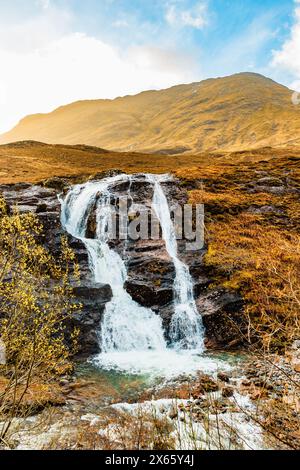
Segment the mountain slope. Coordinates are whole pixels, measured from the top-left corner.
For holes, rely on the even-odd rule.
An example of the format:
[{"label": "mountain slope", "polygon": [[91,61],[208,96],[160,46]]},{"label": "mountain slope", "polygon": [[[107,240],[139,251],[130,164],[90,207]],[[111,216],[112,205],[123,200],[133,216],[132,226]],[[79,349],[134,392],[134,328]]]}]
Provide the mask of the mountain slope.
[{"label": "mountain slope", "polygon": [[0,144],[23,140],[36,140],[49,143],[98,145],[109,150],[178,153],[189,151],[213,151],[219,149],[231,151],[271,146],[300,145],[300,107],[292,104],[290,90],[261,75],[249,73],[243,73],[228,77],[208,80],[198,83],[176,86],[165,90],[144,92],[138,95],[108,100],[80,101],[60,108],[51,113],[29,116],[22,120],[12,131],[0,136]]},{"label": "mountain slope", "polygon": [[[168,173],[173,172],[186,181],[186,186],[190,187],[191,181],[205,181],[205,186],[209,179],[212,186],[219,191],[228,185],[229,180],[235,188],[244,187],[244,181],[240,180],[244,173],[247,180],[249,168],[251,167],[250,181],[258,179],[263,175],[272,175],[276,178],[286,178],[287,184],[294,185],[293,180],[300,181],[300,148],[293,147],[276,149],[267,147],[256,150],[232,152],[204,153],[177,155],[157,155],[137,153],[114,152],[82,145],[74,146],[57,144],[53,145],[30,141],[23,141],[5,145],[0,145],[0,184],[29,183],[35,183],[53,177],[73,178],[86,181],[91,175],[98,175],[113,169],[122,171],[129,174],[138,173]],[[294,207],[294,217],[300,216],[300,210]],[[278,197],[284,206],[285,204],[279,191]],[[226,204],[226,200],[222,200],[221,204]],[[276,167],[281,168],[277,174]],[[262,196],[262,188],[258,195]],[[290,174],[287,179],[287,170]],[[299,197],[296,191],[295,197]]]}]

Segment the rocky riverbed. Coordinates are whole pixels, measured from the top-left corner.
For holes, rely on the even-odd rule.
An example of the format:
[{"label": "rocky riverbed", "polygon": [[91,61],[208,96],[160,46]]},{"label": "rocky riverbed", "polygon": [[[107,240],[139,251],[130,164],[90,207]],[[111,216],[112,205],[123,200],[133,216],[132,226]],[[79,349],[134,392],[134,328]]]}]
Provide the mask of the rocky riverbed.
[{"label": "rocky riverbed", "polygon": [[[164,379],[156,377],[127,375],[97,370],[92,364],[79,367],[74,377],[61,380],[63,405],[45,408],[40,414],[23,419],[15,419],[9,435],[11,446],[17,449],[134,449],[152,448],[199,449],[294,449],[299,445],[299,400],[291,381],[287,380],[288,376],[300,386],[299,376],[292,371],[289,360],[272,356],[263,360],[252,358],[247,354],[209,354],[202,362],[199,358],[199,367],[205,370],[192,375],[184,374],[175,378]],[[277,406],[276,419],[272,418],[271,409]],[[284,409],[279,405],[283,401],[289,406]]]}]

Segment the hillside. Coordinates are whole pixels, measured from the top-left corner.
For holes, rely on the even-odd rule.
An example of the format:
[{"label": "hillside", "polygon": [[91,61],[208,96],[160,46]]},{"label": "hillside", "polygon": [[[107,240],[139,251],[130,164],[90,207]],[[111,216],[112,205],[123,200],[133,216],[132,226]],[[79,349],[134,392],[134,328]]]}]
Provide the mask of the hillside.
[{"label": "hillside", "polygon": [[271,175],[279,167],[286,172],[292,163],[296,165],[298,178],[299,168],[300,149],[296,147],[291,147],[283,149],[276,149],[268,147],[250,151],[209,153],[200,153],[196,155],[155,155],[130,152],[128,153],[107,151],[100,148],[79,145],[75,146],[46,144],[32,141],[27,141],[10,144],[0,145],[0,184],[29,183],[35,183],[51,177],[88,177],[107,170],[116,169],[132,174],[140,172],[157,173],[173,172],[180,177],[205,181],[211,180],[219,186],[223,178],[227,175],[225,187],[235,174],[238,181],[242,172],[248,175],[249,167],[254,174],[261,168]]},{"label": "hillside", "polygon": [[40,114],[26,117],[12,130],[0,137],[0,144],[24,140],[33,140],[57,144],[83,144],[102,147],[116,151],[130,151],[181,154],[185,152],[213,151],[218,150],[232,151],[259,148],[265,146],[277,147],[281,146],[300,145],[300,107],[292,104],[290,90],[263,76],[251,73],[243,73],[228,77],[208,80],[193,84],[176,86],[162,91],[148,91],[137,95],[108,100],[80,101],[60,108],[49,114]]}]

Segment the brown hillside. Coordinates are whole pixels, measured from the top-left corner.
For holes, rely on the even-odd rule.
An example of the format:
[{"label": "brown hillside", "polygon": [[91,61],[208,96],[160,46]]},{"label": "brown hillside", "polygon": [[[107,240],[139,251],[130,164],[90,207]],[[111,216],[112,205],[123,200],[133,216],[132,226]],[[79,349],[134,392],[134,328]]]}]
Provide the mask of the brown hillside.
[{"label": "brown hillside", "polygon": [[0,184],[9,184],[23,182],[35,183],[50,177],[60,176],[71,177],[87,177],[106,170],[117,169],[128,173],[145,172],[161,173],[172,172],[185,179],[198,179],[203,181],[210,180],[222,186],[222,182],[226,175],[226,186],[234,173],[238,179],[243,174],[248,175],[250,169],[255,175],[261,166],[268,174],[272,175],[278,166],[287,173],[289,166],[293,163],[298,175],[300,170],[300,149],[293,147],[282,149],[275,149],[268,147],[250,151],[214,153],[200,153],[196,155],[155,155],[136,153],[125,153],[109,152],[100,148],[83,146],[51,145],[30,141],[4,145],[0,145]]},{"label": "brown hillside", "polygon": [[81,101],[60,108],[49,114],[40,114],[26,117],[11,131],[0,137],[0,144],[23,140],[34,140],[58,144],[83,144],[102,147],[116,151],[130,151],[164,153],[178,153],[222,150],[231,151],[257,148],[267,146],[287,146],[300,144],[300,107],[292,104],[290,90],[263,76],[251,73],[243,73],[228,77],[208,80],[193,84],[176,86],[162,91],[148,91],[135,96],[129,96],[112,100]]}]

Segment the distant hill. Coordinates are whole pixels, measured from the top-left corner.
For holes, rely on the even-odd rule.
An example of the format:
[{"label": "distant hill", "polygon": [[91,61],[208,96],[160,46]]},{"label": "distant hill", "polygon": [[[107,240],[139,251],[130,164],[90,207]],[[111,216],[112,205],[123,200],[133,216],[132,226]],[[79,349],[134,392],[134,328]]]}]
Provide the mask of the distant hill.
[{"label": "distant hill", "polygon": [[134,96],[128,96],[111,100],[80,101],[60,108],[51,113],[34,115],[24,118],[14,129],[0,137],[0,144],[24,140],[33,140],[58,144],[83,144],[100,147],[116,151],[136,151],[150,153],[163,153],[180,154],[186,152],[214,151],[218,150],[233,151],[271,146],[275,147],[300,145],[300,106],[293,105],[291,101],[291,90],[261,75],[250,73],[242,73],[228,77],[206,80],[199,83],[176,86],[165,90],[144,92]]},{"label": "distant hill", "polygon": [[187,179],[187,187],[189,187],[188,180],[200,179],[206,181],[206,178],[220,182],[226,172],[229,178],[233,171],[238,173],[237,182],[242,173],[246,175],[250,168],[256,175],[260,167],[264,174],[271,174],[277,167],[284,168],[285,175],[288,170],[291,178],[299,178],[300,147],[280,148],[276,149],[269,147],[248,151],[210,153],[206,152],[196,154],[158,155],[129,152],[130,153],[108,151],[98,148],[81,145],[71,146],[58,144],[54,145],[31,141],[23,141],[0,146],[0,196],[1,194],[1,184],[9,184],[26,182],[34,183],[54,177],[62,177],[86,181],[91,176],[103,177],[103,172],[111,170],[119,170],[130,174],[143,172],[148,173],[165,173],[172,172]]}]

